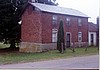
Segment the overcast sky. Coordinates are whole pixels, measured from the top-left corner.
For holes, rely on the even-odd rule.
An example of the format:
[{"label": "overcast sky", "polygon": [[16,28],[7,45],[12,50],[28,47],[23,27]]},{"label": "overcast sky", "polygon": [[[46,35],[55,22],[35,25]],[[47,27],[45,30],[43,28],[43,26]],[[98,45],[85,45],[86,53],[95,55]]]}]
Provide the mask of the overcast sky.
[{"label": "overcast sky", "polygon": [[90,17],[92,18],[89,18],[89,22],[91,22],[96,23],[96,19],[98,15],[99,17],[99,0],[55,0],[58,2],[59,6],[63,7],[70,8],[78,10],[82,12]]}]

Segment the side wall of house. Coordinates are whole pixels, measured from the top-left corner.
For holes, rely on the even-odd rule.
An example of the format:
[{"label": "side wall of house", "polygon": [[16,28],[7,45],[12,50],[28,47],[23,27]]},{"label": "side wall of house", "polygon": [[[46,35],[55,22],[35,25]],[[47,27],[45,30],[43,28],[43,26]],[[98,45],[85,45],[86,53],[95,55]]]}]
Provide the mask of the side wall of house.
[{"label": "side wall of house", "polygon": [[23,15],[22,14],[22,19],[21,32],[21,41],[24,42],[29,42],[40,43],[41,41],[41,14],[39,12],[33,11],[32,7],[29,5],[26,9]]},{"label": "side wall of house", "polygon": [[52,32],[52,15],[48,13],[43,13],[41,14],[42,16],[41,15],[42,19],[41,17],[42,21],[41,19],[42,25],[42,43],[53,43],[51,42],[52,40],[52,34],[51,36]]},{"label": "side wall of house", "polygon": [[39,48],[39,43],[41,43],[42,42],[41,33],[42,30],[41,29],[42,25],[41,22],[41,12],[37,11],[34,11],[35,8],[30,5],[28,5],[25,11],[22,16],[22,20],[21,31],[21,39],[20,50],[18,51],[23,52],[40,52],[41,50],[40,46]]}]

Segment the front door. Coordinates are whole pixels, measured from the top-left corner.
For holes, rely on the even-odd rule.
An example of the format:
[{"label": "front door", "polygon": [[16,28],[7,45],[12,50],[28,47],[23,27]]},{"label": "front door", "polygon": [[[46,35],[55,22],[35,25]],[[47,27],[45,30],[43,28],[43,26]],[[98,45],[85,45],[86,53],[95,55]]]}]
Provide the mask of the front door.
[{"label": "front door", "polygon": [[71,43],[70,37],[70,33],[67,33],[66,38],[66,46],[67,48],[70,47],[70,41]]},{"label": "front door", "polygon": [[91,45],[94,45],[94,36],[95,35],[91,34]]},{"label": "front door", "polygon": [[96,37],[96,32],[89,32],[89,36],[88,40],[89,42],[89,46],[96,46],[97,41],[95,40],[97,40]]}]

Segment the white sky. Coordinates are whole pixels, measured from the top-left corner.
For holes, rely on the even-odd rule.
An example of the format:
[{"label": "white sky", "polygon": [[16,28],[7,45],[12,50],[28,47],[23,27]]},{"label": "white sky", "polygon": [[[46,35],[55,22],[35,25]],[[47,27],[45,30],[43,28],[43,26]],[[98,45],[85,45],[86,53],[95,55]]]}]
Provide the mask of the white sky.
[{"label": "white sky", "polygon": [[90,17],[92,18],[89,18],[89,22],[91,22],[96,23],[96,19],[98,15],[99,17],[99,8],[100,10],[99,4],[99,0],[56,0],[56,3],[57,1],[59,5],[58,6],[69,8],[75,9],[78,10],[83,13],[89,16]]}]

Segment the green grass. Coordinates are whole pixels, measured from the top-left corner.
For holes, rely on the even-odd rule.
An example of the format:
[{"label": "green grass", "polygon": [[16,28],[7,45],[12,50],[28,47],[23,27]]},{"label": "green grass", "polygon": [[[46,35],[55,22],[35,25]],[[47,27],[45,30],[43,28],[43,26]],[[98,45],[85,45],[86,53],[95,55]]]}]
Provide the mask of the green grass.
[{"label": "green grass", "polygon": [[0,44],[0,48],[7,48],[11,45],[9,44],[3,44],[1,41]]},{"label": "green grass", "polygon": [[38,53],[21,53],[17,52],[9,53],[0,53],[0,64],[5,64],[16,63],[31,62],[39,61],[48,60],[56,59],[67,58],[73,57],[86,56],[99,54],[97,53],[99,52],[96,47],[90,47],[90,49],[89,47],[87,51],[85,51],[85,48],[75,48],[76,53],[75,51],[73,54],[72,50],[68,49],[67,48],[65,52],[64,53],[64,54],[59,53],[59,51],[55,50],[46,52]]}]

